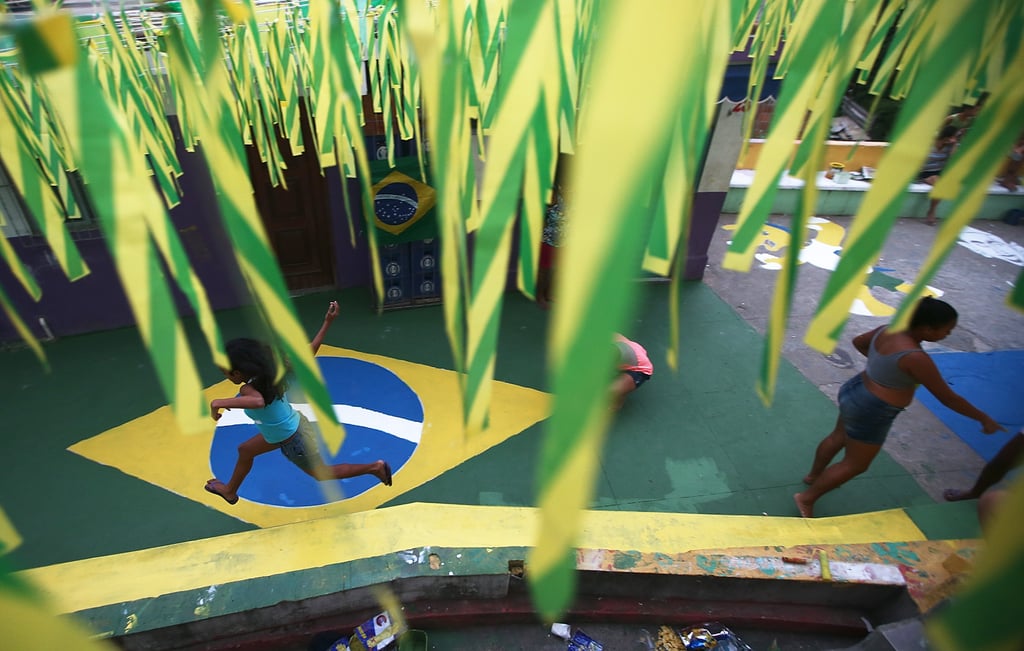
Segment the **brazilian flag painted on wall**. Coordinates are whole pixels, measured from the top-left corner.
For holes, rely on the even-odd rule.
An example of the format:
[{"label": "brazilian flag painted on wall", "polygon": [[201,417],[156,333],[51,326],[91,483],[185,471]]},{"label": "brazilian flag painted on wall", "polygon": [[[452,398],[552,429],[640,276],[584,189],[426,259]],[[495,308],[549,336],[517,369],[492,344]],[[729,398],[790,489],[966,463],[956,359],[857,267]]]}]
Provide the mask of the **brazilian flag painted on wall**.
[{"label": "brazilian flag painted on wall", "polygon": [[[412,169],[405,169],[408,165],[397,164],[395,169],[384,168],[386,174],[372,186],[375,221],[378,229],[395,236],[404,235],[427,216],[432,214],[436,199],[435,190],[429,185],[413,178],[413,169],[418,173],[418,163],[412,158]],[[378,178],[379,171],[371,168],[374,180]],[[436,232],[436,219],[433,228]]]}]

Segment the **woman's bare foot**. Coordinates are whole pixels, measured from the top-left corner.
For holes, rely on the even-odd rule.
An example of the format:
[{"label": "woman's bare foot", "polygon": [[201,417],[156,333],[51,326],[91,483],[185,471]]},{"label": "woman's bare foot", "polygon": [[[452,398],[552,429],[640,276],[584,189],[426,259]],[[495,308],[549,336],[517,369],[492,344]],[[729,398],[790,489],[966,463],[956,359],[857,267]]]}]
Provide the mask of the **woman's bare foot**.
[{"label": "woman's bare foot", "polygon": [[812,485],[817,478],[817,476],[815,475],[807,474],[802,480],[803,483],[807,485]]},{"label": "woman's bare foot", "polygon": [[974,494],[969,490],[947,489],[943,492],[943,496],[946,501],[957,501],[973,499],[977,499],[979,496]]},{"label": "woman's bare foot", "polygon": [[237,503],[239,499],[237,493],[228,492],[225,484],[219,480],[213,478],[206,483],[205,488],[206,491],[221,497],[229,504],[233,505]]},{"label": "woman's bare foot", "polygon": [[805,518],[809,518],[813,517],[813,503],[811,504],[806,503],[801,493],[796,493],[793,497],[795,503],[801,516]]}]

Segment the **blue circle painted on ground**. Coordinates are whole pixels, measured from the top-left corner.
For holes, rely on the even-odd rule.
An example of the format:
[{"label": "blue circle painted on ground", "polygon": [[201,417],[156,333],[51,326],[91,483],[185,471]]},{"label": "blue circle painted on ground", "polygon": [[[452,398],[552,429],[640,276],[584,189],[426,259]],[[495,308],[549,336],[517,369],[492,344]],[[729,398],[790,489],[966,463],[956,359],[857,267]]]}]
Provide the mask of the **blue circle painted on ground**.
[{"label": "blue circle painted on ground", "polygon": [[[396,473],[411,457],[417,447],[423,424],[423,407],[418,395],[390,370],[367,361],[343,357],[317,357],[332,403],[350,408],[350,417],[344,417],[346,437],[338,454],[331,458],[322,450],[326,463],[367,463],[384,458]],[[280,451],[276,450],[257,457],[239,492],[240,498],[272,506],[291,507],[315,506],[327,503],[322,485],[286,459]],[[258,433],[255,423],[217,425],[210,451],[210,462],[214,476],[227,483],[237,461],[237,446]],[[369,475],[334,481],[344,499],[356,496],[380,483],[376,477]],[[287,398],[294,404],[309,402],[299,390],[289,390]]]},{"label": "blue circle painted on ground", "polygon": [[419,198],[415,189],[410,184],[402,182],[392,182],[381,188],[374,198],[374,212],[377,218],[384,224],[395,226],[405,223],[413,217],[417,211]]}]

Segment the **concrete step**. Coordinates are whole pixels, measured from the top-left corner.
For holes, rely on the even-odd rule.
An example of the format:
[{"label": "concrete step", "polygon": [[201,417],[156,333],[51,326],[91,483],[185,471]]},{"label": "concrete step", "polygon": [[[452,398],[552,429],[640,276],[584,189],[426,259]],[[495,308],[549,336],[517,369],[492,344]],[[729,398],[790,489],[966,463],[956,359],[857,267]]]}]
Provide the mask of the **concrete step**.
[{"label": "concrete step", "polygon": [[832,651],[920,651],[932,648],[925,637],[923,624],[920,618],[914,618],[883,625],[875,629],[859,643],[841,650],[836,649]]}]

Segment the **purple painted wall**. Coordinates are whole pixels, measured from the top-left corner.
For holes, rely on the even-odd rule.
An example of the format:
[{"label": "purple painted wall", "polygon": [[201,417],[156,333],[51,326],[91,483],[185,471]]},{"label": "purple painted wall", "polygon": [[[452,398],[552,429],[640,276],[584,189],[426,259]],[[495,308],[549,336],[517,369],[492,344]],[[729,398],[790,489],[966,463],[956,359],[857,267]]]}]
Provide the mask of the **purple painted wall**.
[{"label": "purple painted wall", "polygon": [[[67,280],[43,238],[34,236],[13,238],[8,241],[37,281],[43,293],[40,302],[33,302],[5,265],[0,265],[0,285],[10,298],[17,312],[39,338],[47,336],[38,319],[43,318],[54,337],[134,325],[134,320],[101,232],[97,229],[74,234],[79,251],[92,271],[87,277],[73,283]],[[251,303],[245,283],[232,257],[225,254],[231,248],[219,216],[213,184],[201,151],[187,152],[183,147],[175,118],[170,117],[183,174],[179,181],[182,189],[182,202],[169,212],[187,254],[215,310],[237,307]],[[327,170],[329,208],[335,251],[335,278],[339,288],[366,285],[370,279],[365,229],[363,225],[358,184],[349,179],[351,201],[356,212],[357,238],[355,247],[350,243],[339,176],[334,168]],[[0,341],[19,340],[17,332],[7,319],[0,315]],[[175,287],[180,314],[190,316],[193,312]]]},{"label": "purple painted wall", "polygon": [[[42,337],[46,334],[38,320],[43,317],[53,336],[61,336],[133,325],[134,321],[105,240],[98,227],[94,230],[75,232],[73,237],[81,255],[92,271],[89,275],[73,283],[67,280],[42,237],[33,236],[14,238],[8,241],[36,279],[42,291],[41,301],[34,303],[5,266],[0,272],[0,284],[8,293],[17,309],[36,335]],[[202,154],[184,151],[175,119],[171,118],[178,156],[184,173],[181,178],[182,202],[170,211],[171,218],[215,309],[238,306],[245,301],[240,276],[232,260],[218,253],[228,249],[226,236],[217,216],[215,194]],[[10,322],[3,318],[0,322],[0,340],[11,340],[19,338]],[[181,314],[190,315],[191,311],[181,295],[175,289]]]},{"label": "purple painted wall", "polygon": [[[326,170],[328,204],[333,240],[335,282],[338,288],[369,286],[371,277],[369,254],[365,221],[362,208],[362,193],[357,179],[342,178],[336,167]],[[347,184],[350,205],[352,212],[353,228],[355,232],[355,247],[351,242],[348,220],[346,216],[342,182]]]},{"label": "purple painted wall", "polygon": [[[44,295],[38,303],[33,302],[4,264],[0,266],[0,284],[30,328],[39,338],[46,335],[38,320],[43,317],[52,335],[62,336],[133,325],[134,321],[101,233],[95,230],[75,234],[76,244],[93,273],[74,284],[65,278],[44,240],[40,236],[12,238],[9,243],[40,285]],[[181,203],[170,211],[172,221],[215,310],[237,307],[251,303],[248,292],[232,257],[223,254],[230,246],[216,207],[216,196],[205,161],[200,152],[185,152],[176,121],[172,116],[171,125],[176,137],[177,153],[183,169]],[[326,170],[328,206],[334,251],[334,281],[338,288],[368,286],[371,278],[365,224],[362,213],[359,183],[353,179],[342,179],[335,168]],[[707,252],[725,197],[725,192],[696,193],[684,279],[701,280],[708,260]],[[351,242],[341,182],[347,183],[353,215],[355,242]],[[0,316],[0,342],[20,339],[11,323]],[[191,310],[175,288],[181,315],[190,316]],[[507,288],[514,291],[516,270],[513,263],[509,269]],[[744,77],[750,66],[730,66],[735,77]],[[722,94],[728,94],[728,82]]]},{"label": "purple painted wall", "polygon": [[[39,338],[47,335],[38,321],[41,316],[54,336],[64,336],[133,325],[134,321],[101,232],[97,229],[75,234],[76,244],[91,270],[91,274],[73,284],[66,279],[43,238],[34,236],[9,239],[16,253],[36,279],[43,292],[41,301],[34,303],[5,265],[0,265],[0,285],[10,297],[16,309]],[[224,253],[230,246],[216,206],[216,195],[201,151],[186,153],[179,141],[178,154],[183,170],[181,179],[182,202],[169,212],[177,232],[214,309],[228,309],[251,303],[244,281],[232,258]],[[370,282],[369,252],[366,242],[366,228],[362,213],[360,187],[355,179],[347,179],[356,235],[354,246],[350,238],[340,178],[335,167],[327,170],[327,196],[335,258],[335,283],[338,288],[368,286]],[[0,342],[20,339],[12,324],[0,317]],[[192,311],[182,295],[174,288],[180,313],[191,317]]]},{"label": "purple painted wall", "polygon": [[[8,240],[16,254],[34,277],[43,292],[39,302],[33,302],[5,265],[0,265],[0,284],[11,300],[17,313],[25,320],[26,324],[37,337],[44,338],[47,334],[38,319],[43,318],[53,335],[60,335],[111,328],[131,324],[127,301],[116,280],[113,264],[104,241],[96,231],[76,241],[80,253],[91,269],[91,274],[73,284],[67,280],[48,246],[41,237],[21,237]],[[11,323],[4,317],[0,317],[0,340],[15,340],[19,338]]]},{"label": "purple painted wall", "polygon": [[709,259],[708,252],[726,196],[727,192],[697,192],[694,197],[691,218],[691,223],[683,279],[688,280],[702,280]]}]

